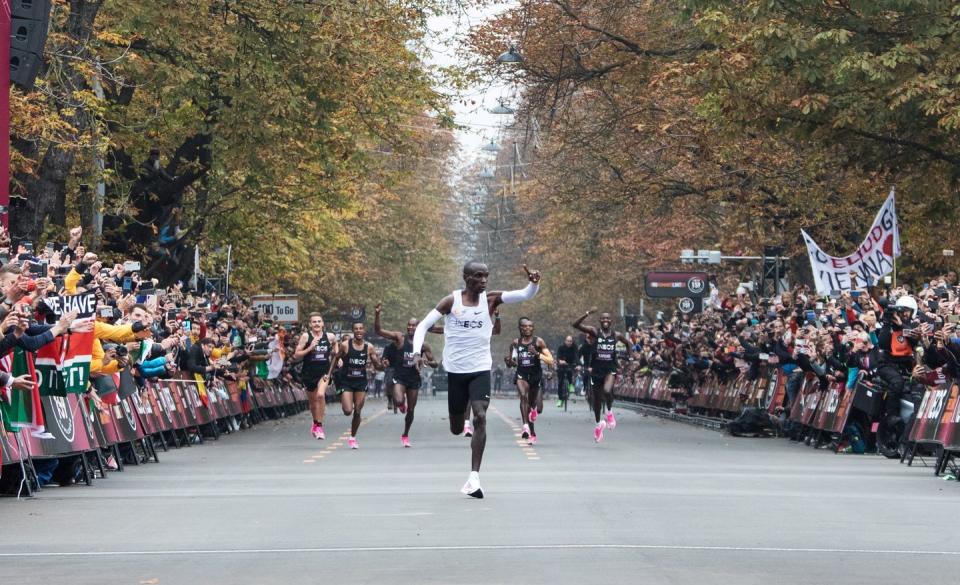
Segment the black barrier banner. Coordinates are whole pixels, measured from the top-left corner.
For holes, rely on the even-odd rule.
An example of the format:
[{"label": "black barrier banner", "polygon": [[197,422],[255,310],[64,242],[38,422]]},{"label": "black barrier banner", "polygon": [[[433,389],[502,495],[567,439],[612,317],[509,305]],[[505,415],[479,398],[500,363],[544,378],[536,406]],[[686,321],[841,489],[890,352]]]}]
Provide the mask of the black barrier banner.
[{"label": "black barrier banner", "polygon": [[931,443],[936,442],[940,422],[947,405],[950,392],[950,387],[946,385],[928,387],[925,391],[921,403],[915,414],[914,422],[910,430],[909,440],[922,443]]},{"label": "black barrier banner", "polygon": [[145,436],[136,414],[135,409],[128,398],[110,406],[120,442],[133,442]]},{"label": "black barrier banner", "polygon": [[785,400],[787,396],[786,391],[786,385],[788,376],[784,373],[778,372],[773,381],[774,385],[771,392],[771,396],[768,405],[768,413],[775,416],[777,413],[777,409],[785,405]]},{"label": "black barrier banner", "polygon": [[139,389],[135,379],[129,369],[130,368],[125,368],[119,372],[119,381],[118,388],[119,398],[121,401],[137,392]]},{"label": "black barrier banner", "polygon": [[155,384],[148,384],[141,395],[145,408],[147,408],[154,418],[159,431],[171,431],[174,427],[174,423],[170,414],[166,409],[160,399],[160,392]]},{"label": "black barrier banner", "polygon": [[87,433],[87,426],[84,419],[86,412],[81,406],[79,396],[69,393],[66,397],[54,396],[45,396],[41,398],[45,418],[47,435],[41,438],[21,432],[22,439],[26,441],[31,454],[36,457],[50,457],[62,454],[84,452],[96,447],[97,442],[91,443],[91,439]]},{"label": "black barrier banner", "polygon": [[946,405],[939,424],[937,432],[937,442],[944,446],[945,449],[952,450],[960,450],[960,433],[957,432],[960,425],[960,387],[957,382],[950,383],[950,389]]},{"label": "black barrier banner", "polygon": [[183,391],[181,382],[176,380],[171,380],[167,382],[170,395],[175,406],[176,411],[182,415],[182,419],[183,425],[179,428],[197,427],[198,421],[196,409],[192,402],[188,402]]},{"label": "black barrier banner", "polygon": [[854,401],[855,391],[847,390],[844,383],[839,382],[830,385],[822,397],[823,401],[812,426],[820,430],[833,433],[842,433]]}]

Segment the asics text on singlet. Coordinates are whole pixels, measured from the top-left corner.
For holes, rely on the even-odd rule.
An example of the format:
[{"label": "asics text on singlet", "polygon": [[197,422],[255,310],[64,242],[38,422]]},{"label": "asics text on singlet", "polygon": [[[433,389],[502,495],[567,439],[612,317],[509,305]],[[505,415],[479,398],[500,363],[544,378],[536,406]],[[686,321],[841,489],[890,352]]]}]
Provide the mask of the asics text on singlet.
[{"label": "asics text on singlet", "polygon": [[453,306],[450,313],[445,316],[443,362],[446,370],[453,373],[473,373],[491,370],[492,358],[490,347],[493,324],[490,315],[486,292],[480,293],[478,305],[474,307],[463,306],[462,291],[453,291]]}]

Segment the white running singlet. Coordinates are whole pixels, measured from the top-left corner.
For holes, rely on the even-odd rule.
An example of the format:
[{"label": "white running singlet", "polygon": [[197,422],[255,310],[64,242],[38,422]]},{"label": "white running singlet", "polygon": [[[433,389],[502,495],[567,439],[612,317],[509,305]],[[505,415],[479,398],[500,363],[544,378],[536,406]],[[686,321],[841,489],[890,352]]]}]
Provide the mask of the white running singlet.
[{"label": "white running singlet", "polygon": [[464,307],[462,299],[462,290],[453,291],[453,306],[450,313],[445,315],[443,365],[447,372],[458,373],[474,373],[492,370],[492,357],[490,347],[490,342],[493,326],[485,291],[479,295],[479,304],[475,307]]}]

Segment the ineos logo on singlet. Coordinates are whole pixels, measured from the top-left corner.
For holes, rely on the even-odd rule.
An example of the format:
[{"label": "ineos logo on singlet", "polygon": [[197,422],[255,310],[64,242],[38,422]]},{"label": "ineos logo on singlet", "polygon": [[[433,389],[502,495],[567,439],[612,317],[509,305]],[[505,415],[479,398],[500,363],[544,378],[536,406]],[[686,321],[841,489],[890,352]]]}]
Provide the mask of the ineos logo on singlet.
[{"label": "ineos logo on singlet", "polygon": [[596,348],[596,359],[603,361],[612,361],[614,357],[616,349],[616,339],[613,337],[601,337],[597,339]]}]

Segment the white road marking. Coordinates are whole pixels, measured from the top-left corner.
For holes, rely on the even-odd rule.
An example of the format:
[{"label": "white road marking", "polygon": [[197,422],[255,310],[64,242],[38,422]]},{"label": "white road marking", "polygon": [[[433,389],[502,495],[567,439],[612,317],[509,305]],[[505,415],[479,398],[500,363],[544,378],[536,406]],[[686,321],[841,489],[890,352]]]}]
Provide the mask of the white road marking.
[{"label": "white road marking", "polygon": [[417,552],[528,550],[649,550],[723,552],[780,553],[886,555],[943,556],[960,556],[960,551],[872,549],[759,547],[633,544],[545,544],[541,545],[489,545],[345,547],[254,549],[194,549],[172,550],[117,551],[37,552],[0,553],[0,558],[96,557],[127,556],[204,555],[292,554],[303,554],[361,552]]}]

